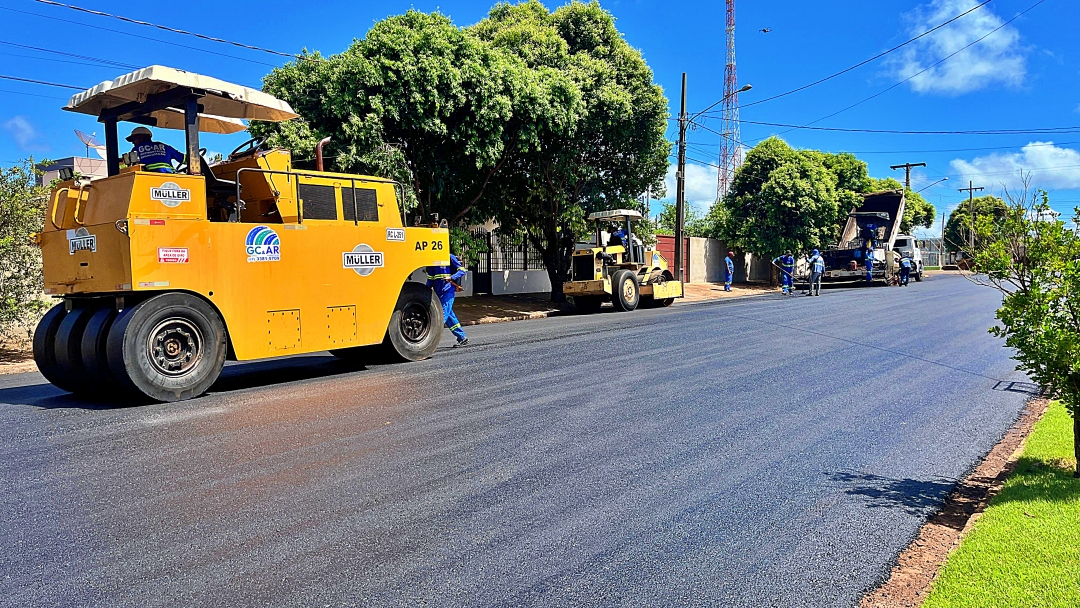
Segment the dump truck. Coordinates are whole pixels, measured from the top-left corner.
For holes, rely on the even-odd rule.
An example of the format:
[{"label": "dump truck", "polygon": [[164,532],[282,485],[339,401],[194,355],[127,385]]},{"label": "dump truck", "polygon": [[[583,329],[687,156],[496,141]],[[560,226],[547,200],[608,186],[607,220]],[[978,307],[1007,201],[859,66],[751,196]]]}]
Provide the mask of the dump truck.
[{"label": "dump truck", "polygon": [[[670,306],[676,298],[683,296],[683,283],[674,278],[663,255],[654,249],[648,251],[634,236],[631,223],[643,217],[638,211],[624,209],[591,213],[587,218],[594,224],[594,241],[590,246],[580,247],[573,253],[571,263],[571,280],[563,284],[563,293],[571,298],[576,309],[584,314],[598,311],[604,302],[610,300],[617,311],[632,311],[642,304],[649,306]],[[605,227],[614,229],[609,234]]]},{"label": "dump truck", "polygon": [[[341,358],[370,357],[370,345],[391,359],[418,360],[431,356],[441,340],[443,318],[438,298],[428,286],[408,279],[418,269],[449,264],[448,229],[440,225],[406,226],[401,203],[401,185],[388,178],[323,171],[320,142],[315,171],[295,169],[290,151],[272,148],[258,138],[241,145],[220,163],[208,164],[199,143],[199,132],[234,133],[246,129],[241,119],[281,122],[298,117],[287,103],[260,91],[164,66],[150,66],[74,95],[64,110],[92,115],[105,125],[108,176],[91,181],[68,175],[52,190],[42,231],[35,236],[43,257],[45,293],[60,300],[37,325],[33,341],[34,358],[44,377],[63,390],[81,394],[110,396],[125,393],[161,401],[188,399],[204,393],[217,380],[226,359],[241,361],[328,350]],[[186,164],[174,172],[155,172],[137,164],[121,167],[119,122],[185,130]]]},{"label": "dump truck", "polygon": [[900,231],[900,223],[905,207],[905,192],[901,189],[862,194],[864,203],[850,212],[836,247],[820,252],[825,263],[824,281],[866,281],[866,253],[873,250],[872,277],[874,282],[889,282],[898,270],[898,255],[894,248],[894,244]]}]

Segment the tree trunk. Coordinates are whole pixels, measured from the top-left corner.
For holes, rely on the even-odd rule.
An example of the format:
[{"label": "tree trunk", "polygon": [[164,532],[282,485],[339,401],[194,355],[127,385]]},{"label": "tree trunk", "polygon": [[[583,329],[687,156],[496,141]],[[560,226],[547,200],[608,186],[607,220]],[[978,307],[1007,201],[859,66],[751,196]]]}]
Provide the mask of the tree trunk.
[{"label": "tree trunk", "polygon": [[559,233],[555,232],[547,236],[547,243],[533,243],[541,253],[551,287],[550,297],[552,302],[564,302],[566,298],[562,289],[563,283],[569,279],[570,258],[573,252],[574,243],[571,239],[568,247],[565,239],[556,238]]},{"label": "tree trunk", "polygon": [[1080,478],[1080,411],[1075,411],[1073,415],[1074,422],[1073,426],[1074,440],[1074,455],[1077,462],[1076,469],[1074,472],[1074,478]]}]

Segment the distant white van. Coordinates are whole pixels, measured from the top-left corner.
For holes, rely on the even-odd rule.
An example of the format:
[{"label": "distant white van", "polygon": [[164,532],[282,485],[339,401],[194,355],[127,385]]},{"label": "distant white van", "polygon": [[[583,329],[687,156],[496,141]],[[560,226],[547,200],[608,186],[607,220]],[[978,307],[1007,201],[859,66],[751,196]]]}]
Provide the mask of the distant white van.
[{"label": "distant white van", "polygon": [[923,279],[923,259],[915,237],[901,234],[896,237],[893,247],[893,251],[904,257],[910,258],[913,262],[913,277],[916,282],[921,282]]}]

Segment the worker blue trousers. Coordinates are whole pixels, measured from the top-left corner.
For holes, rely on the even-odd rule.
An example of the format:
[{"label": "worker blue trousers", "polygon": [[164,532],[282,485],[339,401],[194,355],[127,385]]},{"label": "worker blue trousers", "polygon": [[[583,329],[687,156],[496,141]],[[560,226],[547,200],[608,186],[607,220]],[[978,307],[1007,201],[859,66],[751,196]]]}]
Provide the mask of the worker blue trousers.
[{"label": "worker blue trousers", "polygon": [[451,330],[459,342],[465,339],[466,335],[462,328],[460,323],[453,310],[453,305],[455,298],[455,291],[449,291],[443,293],[439,296],[443,311],[445,327]]},{"label": "worker blue trousers", "polygon": [[792,275],[788,272],[793,272],[793,268],[791,271],[785,271],[781,273],[782,285],[782,289],[784,293],[788,293],[788,291],[794,292],[794,284]]},{"label": "worker blue trousers", "polygon": [[732,272],[728,271],[725,271],[725,291],[731,291],[732,279],[733,279]]}]

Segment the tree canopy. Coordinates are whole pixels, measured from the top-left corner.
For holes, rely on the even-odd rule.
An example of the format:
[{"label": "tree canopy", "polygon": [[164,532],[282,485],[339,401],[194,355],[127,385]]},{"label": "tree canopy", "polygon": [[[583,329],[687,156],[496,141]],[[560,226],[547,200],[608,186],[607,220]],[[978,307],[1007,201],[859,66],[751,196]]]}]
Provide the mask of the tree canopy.
[{"label": "tree canopy", "polygon": [[661,191],[671,144],[666,138],[668,102],[640,53],[629,45],[615,27],[614,18],[595,2],[568,4],[552,12],[535,0],[515,4],[498,3],[484,20],[468,28],[457,27],[446,16],[413,11],[381,21],[343,53],[325,58],[314,52],[270,73],[264,80],[264,89],[290,102],[303,119],[277,125],[256,125],[253,130],[301,156],[310,155],[318,139],[332,136],[327,154],[339,170],[392,177],[409,186],[409,205],[425,216],[435,212],[455,223],[494,219],[506,230],[524,230],[541,252],[559,296],[576,238],[586,230],[585,217],[588,211],[623,206],[649,188]]},{"label": "tree canopy", "polygon": [[[765,256],[774,256],[786,250],[801,251],[833,245],[850,211],[862,204],[861,193],[904,188],[893,178],[876,179],[869,176],[867,164],[850,153],[830,153],[814,150],[794,150],[779,138],[773,137],[761,142],[751,150],[737,172],[729,193],[711,209],[706,222],[709,235],[727,240],[732,246]],[[930,227],[937,211],[916,192],[907,189],[905,212],[899,230],[907,232],[918,226]]]},{"label": "tree canopy", "polygon": [[[715,227],[714,231],[732,247],[766,256],[775,256],[787,250],[802,251],[829,244],[837,238],[841,210],[837,187],[838,177],[826,167],[822,153],[803,153],[793,149],[778,138],[772,136],[750,150],[736,175],[729,193],[710,212],[710,219]],[[849,209],[843,209],[844,217]]]},{"label": "tree canopy", "polygon": [[[971,209],[974,208],[976,223],[982,218],[993,223],[1002,221],[1007,215],[1009,206],[1003,199],[989,195],[962,201],[949,215],[945,228],[945,236],[946,248],[951,251],[968,251],[970,247],[971,225]],[[977,228],[975,232],[976,246],[978,247],[977,239],[982,238]]]}]

